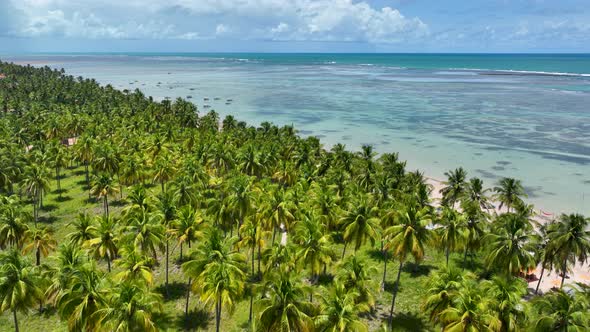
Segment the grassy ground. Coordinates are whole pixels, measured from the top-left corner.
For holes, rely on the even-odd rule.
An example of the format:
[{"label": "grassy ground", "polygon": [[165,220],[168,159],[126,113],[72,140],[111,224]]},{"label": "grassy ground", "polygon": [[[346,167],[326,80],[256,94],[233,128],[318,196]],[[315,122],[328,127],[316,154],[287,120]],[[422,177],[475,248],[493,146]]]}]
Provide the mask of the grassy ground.
[{"label": "grassy ground", "polygon": [[[444,256],[437,250],[429,249],[423,261],[418,265],[407,263],[402,270],[399,295],[396,302],[395,331],[427,331],[434,330],[420,308],[427,290],[426,283],[430,274],[445,266]],[[83,167],[64,169],[61,182],[62,190],[61,196],[55,191],[48,193],[44,200],[44,208],[40,215],[41,222],[53,226],[58,243],[63,243],[69,231],[67,224],[81,212],[98,214],[102,213],[102,204],[88,198]],[[176,262],[179,248],[171,242],[170,294],[163,304],[163,313],[158,317],[164,331],[192,330],[211,331],[215,329],[213,315],[200,304],[196,296],[191,296],[190,303],[191,312],[187,320],[184,316],[186,281]],[[399,262],[388,262],[386,290],[382,292],[377,290],[377,312],[366,319],[371,331],[377,330],[387,320],[392,297],[391,292],[398,270]],[[32,309],[27,315],[19,314],[19,323],[21,331],[67,331],[67,325],[60,321],[55,311],[50,309],[43,313]],[[248,328],[248,319],[249,301],[246,299],[238,303],[232,314],[225,313],[222,318],[221,331],[242,331]],[[377,287],[381,281],[383,270],[383,262],[377,249],[366,245],[355,254],[375,265],[377,272],[373,278]],[[164,295],[165,264],[161,263],[154,273],[154,286],[157,291]],[[0,331],[10,331],[14,329],[11,313],[6,312],[0,316]],[[115,199],[111,206],[111,214],[118,215],[123,204]],[[451,256],[451,264],[460,265],[462,257],[458,253]],[[342,245],[334,245],[337,253],[342,251]],[[158,190],[160,186],[155,186],[150,190]],[[350,249],[348,255],[354,254]],[[51,188],[55,188],[54,180]],[[332,267],[328,272],[334,272]]]}]

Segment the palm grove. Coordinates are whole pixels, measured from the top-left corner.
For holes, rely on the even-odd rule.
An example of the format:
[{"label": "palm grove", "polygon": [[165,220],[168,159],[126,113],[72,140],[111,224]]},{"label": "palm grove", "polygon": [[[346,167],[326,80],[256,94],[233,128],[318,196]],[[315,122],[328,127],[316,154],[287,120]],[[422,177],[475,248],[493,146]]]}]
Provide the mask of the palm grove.
[{"label": "palm grove", "polygon": [[[292,126],[278,127],[266,122],[255,128],[228,116],[221,122],[214,110],[199,117],[195,105],[181,99],[156,102],[137,91],[119,91],[89,79],[75,78],[49,68],[26,67],[0,62],[0,141],[0,295],[1,326],[17,331],[22,324],[55,324],[57,329],[77,331],[147,331],[193,329],[280,331],[353,331],[409,329],[413,330],[476,331],[581,331],[590,329],[590,288],[582,284],[562,287],[568,270],[578,262],[585,262],[590,249],[589,220],[580,214],[563,215],[550,224],[536,224],[519,180],[505,178],[488,190],[480,179],[468,177],[462,168],[449,172],[440,207],[435,207],[423,174],[408,171],[395,153],[376,154],[370,145],[353,154],[338,143],[327,152],[316,137],[300,138]],[[563,274],[561,287],[541,294],[534,282],[528,290],[523,275],[540,264],[542,275],[553,270]],[[499,203],[502,213],[491,213],[491,202]]]}]

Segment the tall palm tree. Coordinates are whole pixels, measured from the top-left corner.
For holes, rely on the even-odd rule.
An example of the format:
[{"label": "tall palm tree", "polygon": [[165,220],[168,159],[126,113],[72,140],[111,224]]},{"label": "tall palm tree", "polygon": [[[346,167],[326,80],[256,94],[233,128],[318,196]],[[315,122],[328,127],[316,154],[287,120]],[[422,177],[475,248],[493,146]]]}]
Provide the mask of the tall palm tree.
[{"label": "tall palm tree", "polygon": [[96,229],[94,226],[94,219],[87,213],[80,212],[75,220],[67,224],[70,227],[74,230],[66,236],[72,243],[79,245],[83,245],[87,241],[95,237],[95,233]]},{"label": "tall palm tree", "polygon": [[278,332],[301,331],[313,331],[314,325],[313,318],[317,310],[312,303],[305,301],[305,295],[309,290],[305,287],[301,285],[299,281],[288,273],[280,272],[271,276],[266,283],[262,291],[264,297],[256,302],[260,313],[257,322],[259,326],[256,327],[258,331]]},{"label": "tall palm tree", "polygon": [[202,215],[190,205],[185,205],[178,210],[177,219],[172,223],[170,231],[177,240],[180,245],[180,260],[183,260],[183,245],[187,245],[190,250],[191,244],[199,238],[202,234],[200,230],[203,220]]},{"label": "tall palm tree", "polygon": [[453,300],[465,284],[471,281],[475,278],[472,274],[464,273],[456,269],[447,267],[447,268],[436,273],[429,279],[428,284],[427,296],[423,303],[422,308],[429,313],[430,321],[434,323],[440,323],[440,314],[447,309],[453,304]]},{"label": "tall palm tree", "polygon": [[451,208],[444,206],[441,217],[438,223],[439,224],[435,231],[437,239],[437,243],[444,249],[446,258],[446,265],[449,265],[449,253],[458,249],[464,244],[467,236],[466,221],[462,214]]},{"label": "tall palm tree", "polygon": [[105,302],[105,306],[94,313],[101,330],[128,332],[137,331],[155,332],[159,330],[157,327],[154,315],[162,310],[162,299],[160,295],[152,292],[139,285],[132,282],[124,282],[117,285],[107,296]]},{"label": "tall palm tree", "polygon": [[165,287],[168,295],[169,273],[169,236],[173,221],[176,219],[177,215],[176,198],[173,192],[169,191],[162,191],[157,197],[155,206],[162,225],[165,233],[164,235],[165,239]]},{"label": "tall palm tree", "polygon": [[475,177],[471,178],[467,184],[466,189],[464,193],[463,199],[467,201],[476,203],[481,209],[488,209],[492,206],[486,193],[491,190],[488,188],[484,189],[483,181],[480,179]]},{"label": "tall palm tree", "polygon": [[493,188],[495,194],[494,198],[500,202],[499,209],[501,209],[505,205],[509,213],[512,206],[522,202],[522,197],[526,197],[525,191],[520,180],[517,180],[513,178],[503,178],[499,181],[497,186]]},{"label": "tall palm tree", "polygon": [[375,274],[377,270],[374,266],[370,266],[361,259],[355,256],[349,256],[344,261],[339,264],[335,280],[338,284],[342,284],[347,289],[356,292],[357,296],[354,301],[359,304],[365,304],[372,310],[375,306],[375,300],[374,293],[376,288],[370,276]]},{"label": "tall palm tree", "polygon": [[524,280],[516,278],[507,278],[504,276],[497,276],[489,280],[484,281],[481,286],[486,298],[488,299],[487,303],[488,309],[495,318],[490,320],[490,326],[493,330],[502,332],[515,331],[520,331],[525,325],[527,316],[526,311],[526,304],[522,298],[527,292],[527,285]]},{"label": "tall palm tree", "polygon": [[165,249],[165,228],[160,222],[158,215],[145,209],[141,209],[136,213],[131,214],[126,217],[125,220],[127,224],[124,228],[124,236],[133,243],[136,248],[145,254],[151,254],[155,262],[157,262],[157,253],[158,249],[161,251]]},{"label": "tall palm tree", "polygon": [[[221,232],[217,229],[211,229],[204,235],[204,241],[195,253],[195,259],[185,262],[182,266],[183,271],[188,275],[192,291],[200,295],[201,300],[207,305],[214,307],[215,311],[216,331],[218,332],[220,328],[222,310],[224,307],[231,312],[236,302],[243,293],[245,274],[243,270],[243,265],[245,262],[245,256],[231,249],[235,240],[233,239],[222,239]],[[194,277],[195,283],[190,282]]]},{"label": "tall palm tree", "polygon": [[442,195],[442,202],[441,202],[443,206],[453,207],[458,200],[464,195],[467,190],[468,185],[466,184],[467,172],[461,167],[451,171],[445,172],[445,176],[447,176],[447,180],[444,184],[446,185],[439,191]]},{"label": "tall palm tree", "polygon": [[39,209],[43,207],[43,196],[49,189],[49,173],[44,164],[32,164],[25,168],[24,177],[22,183],[24,189],[32,199],[34,216],[35,223],[38,219]]},{"label": "tall palm tree", "polygon": [[66,321],[70,331],[94,331],[99,329],[98,317],[95,313],[104,306],[107,294],[107,290],[105,286],[105,279],[103,274],[97,270],[94,264],[86,264],[72,272],[69,278],[68,287],[61,291],[56,298],[56,307],[61,318]]},{"label": "tall palm tree", "polygon": [[19,331],[17,312],[27,313],[29,309],[33,307],[37,301],[42,299],[42,292],[40,286],[40,278],[33,266],[16,250],[12,250],[0,253],[0,312],[4,312],[8,310],[12,311],[14,321],[15,331]]},{"label": "tall palm tree", "polygon": [[472,283],[463,287],[453,299],[452,305],[444,310],[440,314],[440,321],[443,327],[442,331],[455,331],[470,332],[489,331],[490,317],[486,310],[485,302],[479,289]]},{"label": "tall palm tree", "polygon": [[486,235],[488,251],[487,255],[485,259],[488,268],[494,268],[508,275],[514,275],[527,270],[536,266],[535,250],[540,238],[535,234],[529,221],[521,216],[512,213],[508,213],[500,216],[497,220],[493,232]]},{"label": "tall palm tree", "polygon": [[67,167],[70,161],[70,157],[66,148],[62,144],[58,143],[51,146],[50,152],[52,164],[55,169],[56,183],[60,198],[61,196],[61,183],[60,170],[65,167]]},{"label": "tall palm tree", "polygon": [[431,222],[431,210],[427,207],[420,208],[417,204],[410,201],[398,209],[398,213],[395,225],[388,228],[385,233],[389,239],[385,246],[386,250],[392,250],[394,256],[400,261],[396,283],[394,287],[393,294],[392,303],[389,316],[389,324],[392,326],[395,302],[398,291],[403,264],[407,260],[408,256],[413,256],[417,262],[421,261],[424,256],[424,248],[431,240],[431,232],[427,227]]},{"label": "tall palm tree", "polygon": [[116,220],[107,216],[97,217],[98,223],[98,227],[95,227],[92,231],[95,237],[88,240],[83,245],[90,248],[96,258],[102,259],[106,259],[107,262],[108,272],[111,272],[111,263],[118,253],[118,239],[116,235]]},{"label": "tall palm tree", "polygon": [[355,253],[368,239],[373,245],[377,239],[379,232],[381,231],[379,219],[377,217],[379,212],[377,206],[372,206],[368,199],[363,197],[353,203],[350,204],[348,211],[346,211],[341,219],[341,223],[344,228],[344,238],[345,244],[342,255],[344,257],[346,249],[348,243],[354,242],[354,247]]},{"label": "tall palm tree", "polygon": [[120,257],[114,261],[116,266],[122,269],[120,272],[116,274],[114,278],[125,282],[136,282],[140,281],[145,283],[147,286],[151,286],[153,282],[153,275],[152,271],[153,259],[140,252],[136,247],[131,244],[124,244],[119,251]]},{"label": "tall palm tree", "polygon": [[8,246],[15,247],[20,249],[24,243],[27,234],[28,228],[26,221],[30,219],[30,215],[22,211],[22,207],[21,207],[15,203],[11,203],[5,205],[0,212],[0,249],[4,249]]},{"label": "tall palm tree", "polygon": [[341,284],[336,284],[330,289],[329,293],[321,298],[321,313],[314,318],[315,326],[317,331],[334,332],[345,332],[349,331],[358,332],[368,332],[368,326],[357,316],[361,313],[369,311],[369,307],[365,304],[357,304],[355,301],[359,294],[346,288]]},{"label": "tall palm tree", "polygon": [[26,236],[30,241],[23,249],[25,253],[28,253],[34,251],[36,259],[36,265],[39,266],[41,265],[41,257],[47,257],[51,251],[55,249],[57,242],[54,237],[54,233],[53,229],[49,227],[42,227],[34,227],[29,229]]},{"label": "tall palm tree", "polygon": [[100,200],[101,198],[103,201],[103,205],[105,217],[109,215],[109,210],[108,197],[113,195],[119,192],[119,189],[115,185],[112,177],[106,173],[102,173],[94,178],[90,193]]},{"label": "tall palm tree", "polygon": [[588,315],[589,305],[581,296],[577,296],[561,290],[556,290],[542,296],[535,298],[533,302],[533,308],[539,315],[533,326],[533,331],[561,331],[588,331],[590,328],[590,316]]},{"label": "tall palm tree", "polygon": [[563,285],[569,266],[575,264],[576,260],[581,263],[585,263],[590,253],[590,219],[586,218],[582,215],[578,214],[574,214],[566,215],[564,214],[560,216],[560,222],[554,224],[549,230],[548,235],[550,239],[549,248],[554,251],[556,259],[562,272],[561,288]]},{"label": "tall palm tree", "polygon": [[90,187],[89,165],[93,162],[95,151],[96,142],[94,138],[90,135],[83,134],[77,141],[74,147],[74,153],[78,161],[82,162],[85,167],[85,172],[86,184],[89,189]]},{"label": "tall palm tree", "polygon": [[317,282],[319,276],[321,265],[325,267],[331,263],[334,255],[332,251],[330,237],[326,230],[316,217],[312,215],[305,215],[302,220],[296,223],[294,239],[299,246],[296,256],[310,267],[311,277],[312,282]]},{"label": "tall palm tree", "polygon": [[166,182],[170,180],[174,175],[176,171],[176,166],[171,154],[168,153],[164,154],[160,154],[156,160],[153,167],[154,172],[153,176],[154,182],[160,182],[162,192],[166,191],[165,190],[165,186]]}]

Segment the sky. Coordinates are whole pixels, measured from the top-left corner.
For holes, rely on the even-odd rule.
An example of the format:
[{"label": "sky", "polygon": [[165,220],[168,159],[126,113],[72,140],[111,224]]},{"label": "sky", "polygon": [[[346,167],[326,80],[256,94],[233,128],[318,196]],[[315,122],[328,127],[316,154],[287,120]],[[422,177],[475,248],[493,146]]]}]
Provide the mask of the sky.
[{"label": "sky", "polygon": [[444,52],[448,53],[469,52],[489,53],[496,52],[520,53],[535,52],[555,53],[562,52],[590,53],[590,0],[0,0],[0,53],[48,52]]}]

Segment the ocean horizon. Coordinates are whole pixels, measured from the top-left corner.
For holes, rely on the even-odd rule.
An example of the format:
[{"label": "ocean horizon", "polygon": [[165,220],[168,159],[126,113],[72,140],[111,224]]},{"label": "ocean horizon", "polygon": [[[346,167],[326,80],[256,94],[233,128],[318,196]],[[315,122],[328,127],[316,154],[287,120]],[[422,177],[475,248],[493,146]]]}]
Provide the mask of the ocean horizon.
[{"label": "ocean horizon", "polygon": [[64,68],[67,74],[91,78],[119,89],[139,90],[159,100],[180,97],[193,101],[202,113],[215,109],[221,116],[232,115],[253,125],[266,121],[281,125],[294,125],[302,135],[319,137],[326,148],[339,142],[356,151],[364,144],[372,144],[379,153],[399,151],[400,159],[408,161],[408,170],[418,169],[435,178],[444,180],[444,172],[463,166],[471,177],[481,177],[487,187],[493,187],[498,179],[507,176],[522,180],[531,202],[544,211],[590,213],[586,200],[590,190],[590,54],[426,53],[56,53],[0,56],[1,60]]}]

